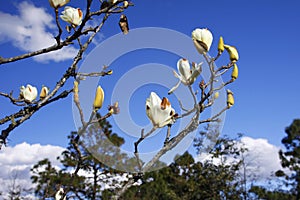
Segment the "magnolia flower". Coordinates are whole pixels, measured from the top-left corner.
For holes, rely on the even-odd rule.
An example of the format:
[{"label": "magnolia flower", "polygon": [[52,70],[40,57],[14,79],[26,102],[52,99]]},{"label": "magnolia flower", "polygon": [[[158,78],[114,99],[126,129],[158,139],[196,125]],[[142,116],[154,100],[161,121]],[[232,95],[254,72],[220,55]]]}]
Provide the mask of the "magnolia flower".
[{"label": "magnolia flower", "polygon": [[44,99],[48,94],[49,93],[49,89],[47,87],[43,86],[40,93],[40,99]]},{"label": "magnolia flower", "polygon": [[32,86],[29,84],[27,84],[26,88],[23,86],[21,86],[20,91],[20,97],[24,99],[25,101],[30,103],[34,100],[36,99],[38,92],[37,93],[37,88]]},{"label": "magnolia flower", "polygon": [[227,51],[229,53],[230,59],[232,62],[236,62],[239,58],[239,55],[237,49],[233,46],[228,45],[224,45],[224,47]]},{"label": "magnolia flower", "polygon": [[161,128],[169,124],[170,124],[174,123],[175,111],[171,106],[171,104],[168,99],[164,97],[161,101],[160,97],[154,92],[151,92],[150,96],[146,101],[146,113],[148,117],[151,121],[153,125],[154,126],[158,126],[156,127]]},{"label": "magnolia flower", "polygon": [[49,2],[51,6],[51,7],[56,8],[61,7],[68,3],[70,0],[49,0]]},{"label": "magnolia flower", "polygon": [[[62,196],[64,195],[64,191],[62,187],[60,187],[60,189],[56,192],[55,196],[55,200],[61,200]],[[66,200],[66,196],[62,199],[65,200]]]},{"label": "magnolia flower", "polygon": [[204,54],[202,53],[209,51],[210,48],[212,43],[213,39],[212,33],[207,29],[203,29],[197,28],[192,33],[192,38],[195,46],[197,50],[200,54]]},{"label": "magnolia flower", "polygon": [[189,85],[193,84],[197,77],[198,77],[202,70],[201,67],[202,63],[198,64],[198,65],[194,63],[193,62],[192,69],[191,68],[188,60],[183,58],[181,59],[179,59],[177,63],[177,68],[179,73],[178,75],[176,71],[173,72],[175,77],[179,79],[179,82],[167,93],[169,94],[173,93],[175,89],[177,89],[179,86],[181,82],[185,85]]},{"label": "magnolia flower", "polygon": [[64,9],[64,11],[63,11],[61,16],[60,14],[61,19],[73,25],[74,26],[80,25],[82,20],[82,16],[83,16],[82,12],[80,8],[75,8],[68,6],[67,5]]},{"label": "magnolia flower", "polygon": [[97,88],[95,97],[93,105],[94,109],[97,110],[101,108],[104,100],[104,92],[102,88],[100,87],[102,86],[98,86]]}]

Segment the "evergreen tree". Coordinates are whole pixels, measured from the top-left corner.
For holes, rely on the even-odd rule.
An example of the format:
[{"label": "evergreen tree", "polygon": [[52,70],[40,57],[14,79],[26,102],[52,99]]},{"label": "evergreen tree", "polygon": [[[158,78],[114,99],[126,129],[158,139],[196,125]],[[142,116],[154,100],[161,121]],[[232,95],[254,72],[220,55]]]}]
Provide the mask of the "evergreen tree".
[{"label": "evergreen tree", "polygon": [[253,199],[257,199],[274,200],[296,200],[296,197],[292,194],[286,191],[280,189],[271,191],[261,186],[254,186],[248,191],[253,194]]},{"label": "evergreen tree", "polygon": [[[233,163],[224,162],[214,163],[212,159],[201,162],[196,162],[188,152],[186,152],[181,156],[180,156],[169,166],[157,171],[147,172],[143,177],[143,183],[139,186],[132,187],[123,195],[122,199],[164,199],[168,200],[195,199],[229,199],[234,200],[243,198],[243,193],[242,182],[240,178],[239,171],[242,163],[238,160]],[[210,153],[211,157],[220,159],[221,156],[233,156],[241,150],[232,141],[225,138],[218,140],[218,142],[214,149]]]},{"label": "evergreen tree", "polygon": [[[106,183],[112,186],[118,181],[115,177],[117,175],[122,175],[123,173],[110,167],[112,166],[121,165],[122,161],[126,160],[126,155],[121,154],[119,148],[124,143],[124,139],[120,137],[116,134],[112,133],[111,126],[108,121],[103,120],[100,122],[89,126],[85,134],[80,136],[75,132],[71,132],[69,136],[69,143],[67,149],[58,158],[64,168],[59,170],[54,167],[49,160],[45,159],[37,163],[31,170],[33,174],[32,178],[32,182],[36,184],[35,193],[38,197],[43,199],[49,197],[53,197],[61,186],[65,188],[68,193],[67,196],[76,199],[100,199]],[[98,160],[97,155],[94,154],[93,149],[107,158],[104,163]],[[116,163],[112,163],[112,157],[115,158]],[[81,176],[73,172],[80,171]],[[110,143],[114,145],[106,145]],[[98,115],[97,118],[102,117]]]},{"label": "evergreen tree", "polygon": [[290,175],[285,174],[282,170],[276,171],[276,175],[280,177],[285,177],[286,180],[288,185],[292,187],[291,193],[295,196],[296,196],[296,199],[300,199],[300,119],[295,119],[290,126],[285,129],[286,135],[282,140],[282,144],[286,147],[286,151],[280,150],[279,153],[280,158],[282,167],[288,169],[293,173]]}]

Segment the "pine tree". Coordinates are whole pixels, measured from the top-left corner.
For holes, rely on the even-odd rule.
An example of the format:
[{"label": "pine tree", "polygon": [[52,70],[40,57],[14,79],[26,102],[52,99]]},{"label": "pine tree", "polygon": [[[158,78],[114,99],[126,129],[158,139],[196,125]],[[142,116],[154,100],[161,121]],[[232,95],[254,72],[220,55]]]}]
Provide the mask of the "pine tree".
[{"label": "pine tree", "polygon": [[292,186],[292,188],[291,193],[297,198],[295,199],[300,199],[300,119],[295,119],[291,125],[285,129],[285,131],[287,135],[282,139],[282,143],[285,147],[287,151],[280,150],[279,153],[280,158],[282,167],[288,169],[293,173],[290,175],[285,174],[282,170],[276,171],[276,175],[280,177],[285,177],[286,180],[288,185]]},{"label": "pine tree", "polygon": [[[33,174],[31,178],[33,183],[37,184],[35,189],[35,193],[38,197],[43,199],[49,197],[53,197],[60,187],[64,187],[68,197],[72,197],[75,199],[101,199],[105,184],[111,183],[111,188],[115,184],[114,181],[118,181],[114,177],[117,175],[122,175],[123,173],[112,168],[114,166],[121,165],[122,162],[127,160],[125,155],[120,153],[119,147],[124,143],[124,139],[120,137],[116,134],[112,133],[111,126],[108,121],[103,120],[100,122],[89,126],[85,134],[80,136],[75,132],[71,132],[69,136],[69,143],[66,150],[57,158],[61,163],[63,167],[59,170],[53,166],[49,160],[45,159],[37,163],[31,170]],[[96,156],[100,154],[106,156],[101,158]],[[80,171],[82,175],[73,172]],[[113,143],[113,145],[108,145],[108,142]],[[101,117],[99,114],[97,118]],[[92,151],[98,151],[96,153]],[[113,163],[114,160],[117,163]]]},{"label": "pine tree", "polygon": [[[218,164],[214,163],[213,160],[209,160],[201,162],[195,162],[194,158],[187,151],[182,155],[176,157],[174,162],[169,166],[157,171],[147,172],[143,177],[143,182],[140,186],[132,187],[123,195],[122,199],[164,199],[168,200],[195,199],[229,199],[233,200],[238,199],[243,199],[243,195],[242,181],[240,177],[239,170],[241,166],[241,162],[238,160],[234,163],[230,163],[222,162]],[[216,142],[217,144],[210,153],[211,157],[220,159],[220,156],[232,156],[232,157],[240,152],[240,148],[233,141],[226,138],[222,138]]]}]

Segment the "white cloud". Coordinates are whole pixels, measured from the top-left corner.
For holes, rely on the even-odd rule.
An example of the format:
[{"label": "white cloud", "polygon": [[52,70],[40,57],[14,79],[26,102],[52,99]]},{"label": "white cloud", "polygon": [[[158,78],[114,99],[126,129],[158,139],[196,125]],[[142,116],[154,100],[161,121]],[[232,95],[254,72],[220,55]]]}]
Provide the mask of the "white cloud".
[{"label": "white cloud", "polygon": [[26,143],[22,143],[12,147],[7,147],[0,151],[0,178],[1,192],[6,193],[8,188],[12,183],[13,177],[16,177],[17,184],[24,188],[28,188],[32,187],[31,181],[30,179],[31,175],[30,171],[31,167],[39,161],[47,157],[51,162],[53,166],[59,166],[59,162],[55,158],[60,155],[65,149],[61,147],[48,145],[43,146],[39,144],[35,144],[31,145]]},{"label": "white cloud", "polygon": [[269,143],[267,139],[264,139],[260,138],[256,139],[248,137],[243,137],[240,141],[246,145],[244,146],[248,149],[248,153],[247,153],[245,158],[248,163],[249,170],[256,174],[260,179],[265,179],[269,177],[270,177],[271,172],[276,172],[277,170],[282,169],[280,162],[280,159],[278,153],[280,149],[280,148]]},{"label": "white cloud", "polygon": [[[261,182],[267,181],[271,177],[271,173],[275,172],[280,169],[282,170],[278,153],[280,148],[269,143],[267,139],[259,138],[255,139],[250,137],[242,137],[240,143],[237,145],[244,145],[248,150],[244,155],[246,166],[246,171],[248,178]],[[203,153],[196,158],[197,161],[201,161],[210,160],[211,156],[206,153]],[[232,157],[227,157],[227,163],[231,163],[237,160]],[[213,159],[213,163],[217,164],[220,163],[220,159]]]},{"label": "white cloud", "polygon": [[[2,12],[0,12],[0,41],[11,41],[15,47],[26,52],[34,51],[51,46],[56,43],[54,36],[58,31],[55,23],[53,18],[54,14],[48,14],[44,8],[35,7],[33,4],[27,2],[23,2],[18,5],[18,9],[19,15],[14,15]],[[56,51],[34,57],[35,60],[43,62],[52,60],[57,62],[72,58],[76,55],[77,51],[74,47],[68,46]]]}]

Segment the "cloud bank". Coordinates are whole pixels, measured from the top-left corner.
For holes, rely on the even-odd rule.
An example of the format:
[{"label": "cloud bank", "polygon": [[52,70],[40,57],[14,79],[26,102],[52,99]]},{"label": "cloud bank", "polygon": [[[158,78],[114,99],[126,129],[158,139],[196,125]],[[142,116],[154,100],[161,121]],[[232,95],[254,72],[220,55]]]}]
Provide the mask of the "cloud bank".
[{"label": "cloud bank", "polygon": [[[240,141],[237,145],[244,146],[248,151],[244,153],[244,157],[246,166],[246,171],[248,178],[256,181],[261,182],[267,181],[271,174],[282,168],[280,162],[278,154],[280,148],[269,143],[267,139],[259,138],[255,139],[250,137],[243,136]],[[212,157],[205,153],[198,156],[197,161],[201,161],[210,160]],[[232,157],[227,157],[227,163],[230,163],[236,161],[236,159]],[[220,159],[213,159],[213,162],[216,164],[220,163]]]},{"label": "cloud bank", "polygon": [[[29,52],[34,51],[54,45],[56,42],[54,38],[58,31],[54,19],[54,14],[49,14],[45,9],[40,7],[36,7],[32,4],[27,2],[21,2],[17,7],[19,15],[13,15],[8,13],[0,12],[0,42],[6,41],[10,41],[17,48],[25,52]],[[56,51],[34,57],[35,60],[40,62],[55,61],[57,62],[72,58],[76,55],[77,51],[74,47],[68,46]]]},{"label": "cloud bank", "polygon": [[27,143],[22,143],[12,147],[7,147],[0,151],[0,183],[1,187],[0,188],[0,192],[3,192],[3,196],[7,193],[8,189],[13,183],[13,178],[16,181],[16,185],[20,185],[23,189],[24,188],[28,189],[32,187],[32,184],[30,179],[31,175],[30,171],[31,167],[39,161],[47,157],[55,167],[60,165],[56,158],[58,156],[66,149],[58,146],[47,145],[43,146],[39,144],[35,144],[31,145]]},{"label": "cloud bank", "polygon": [[[4,193],[7,192],[6,188],[11,185],[13,177],[16,176],[17,183],[26,188],[32,187],[30,170],[32,166],[42,159],[47,158],[50,160],[53,166],[59,167],[60,163],[56,159],[65,149],[58,146],[34,144],[31,145],[27,143],[22,143],[12,147],[7,147],[0,151],[0,183],[1,187],[0,191]],[[270,176],[270,172],[281,169],[280,160],[278,156],[278,152],[280,148],[271,144],[265,139],[260,138],[256,139],[249,137],[243,137],[241,140],[241,144],[243,143],[248,150],[248,152],[245,157],[249,174],[254,177],[260,177],[255,181],[266,181]],[[85,175],[88,177],[91,175],[84,172],[80,172],[80,175]],[[103,186],[103,188],[111,187],[109,183]],[[206,155],[202,155],[203,157],[198,159],[203,160]],[[105,174],[103,178],[108,178]],[[209,159],[207,156],[205,159]],[[123,180],[123,179],[118,178],[117,179]]]}]

